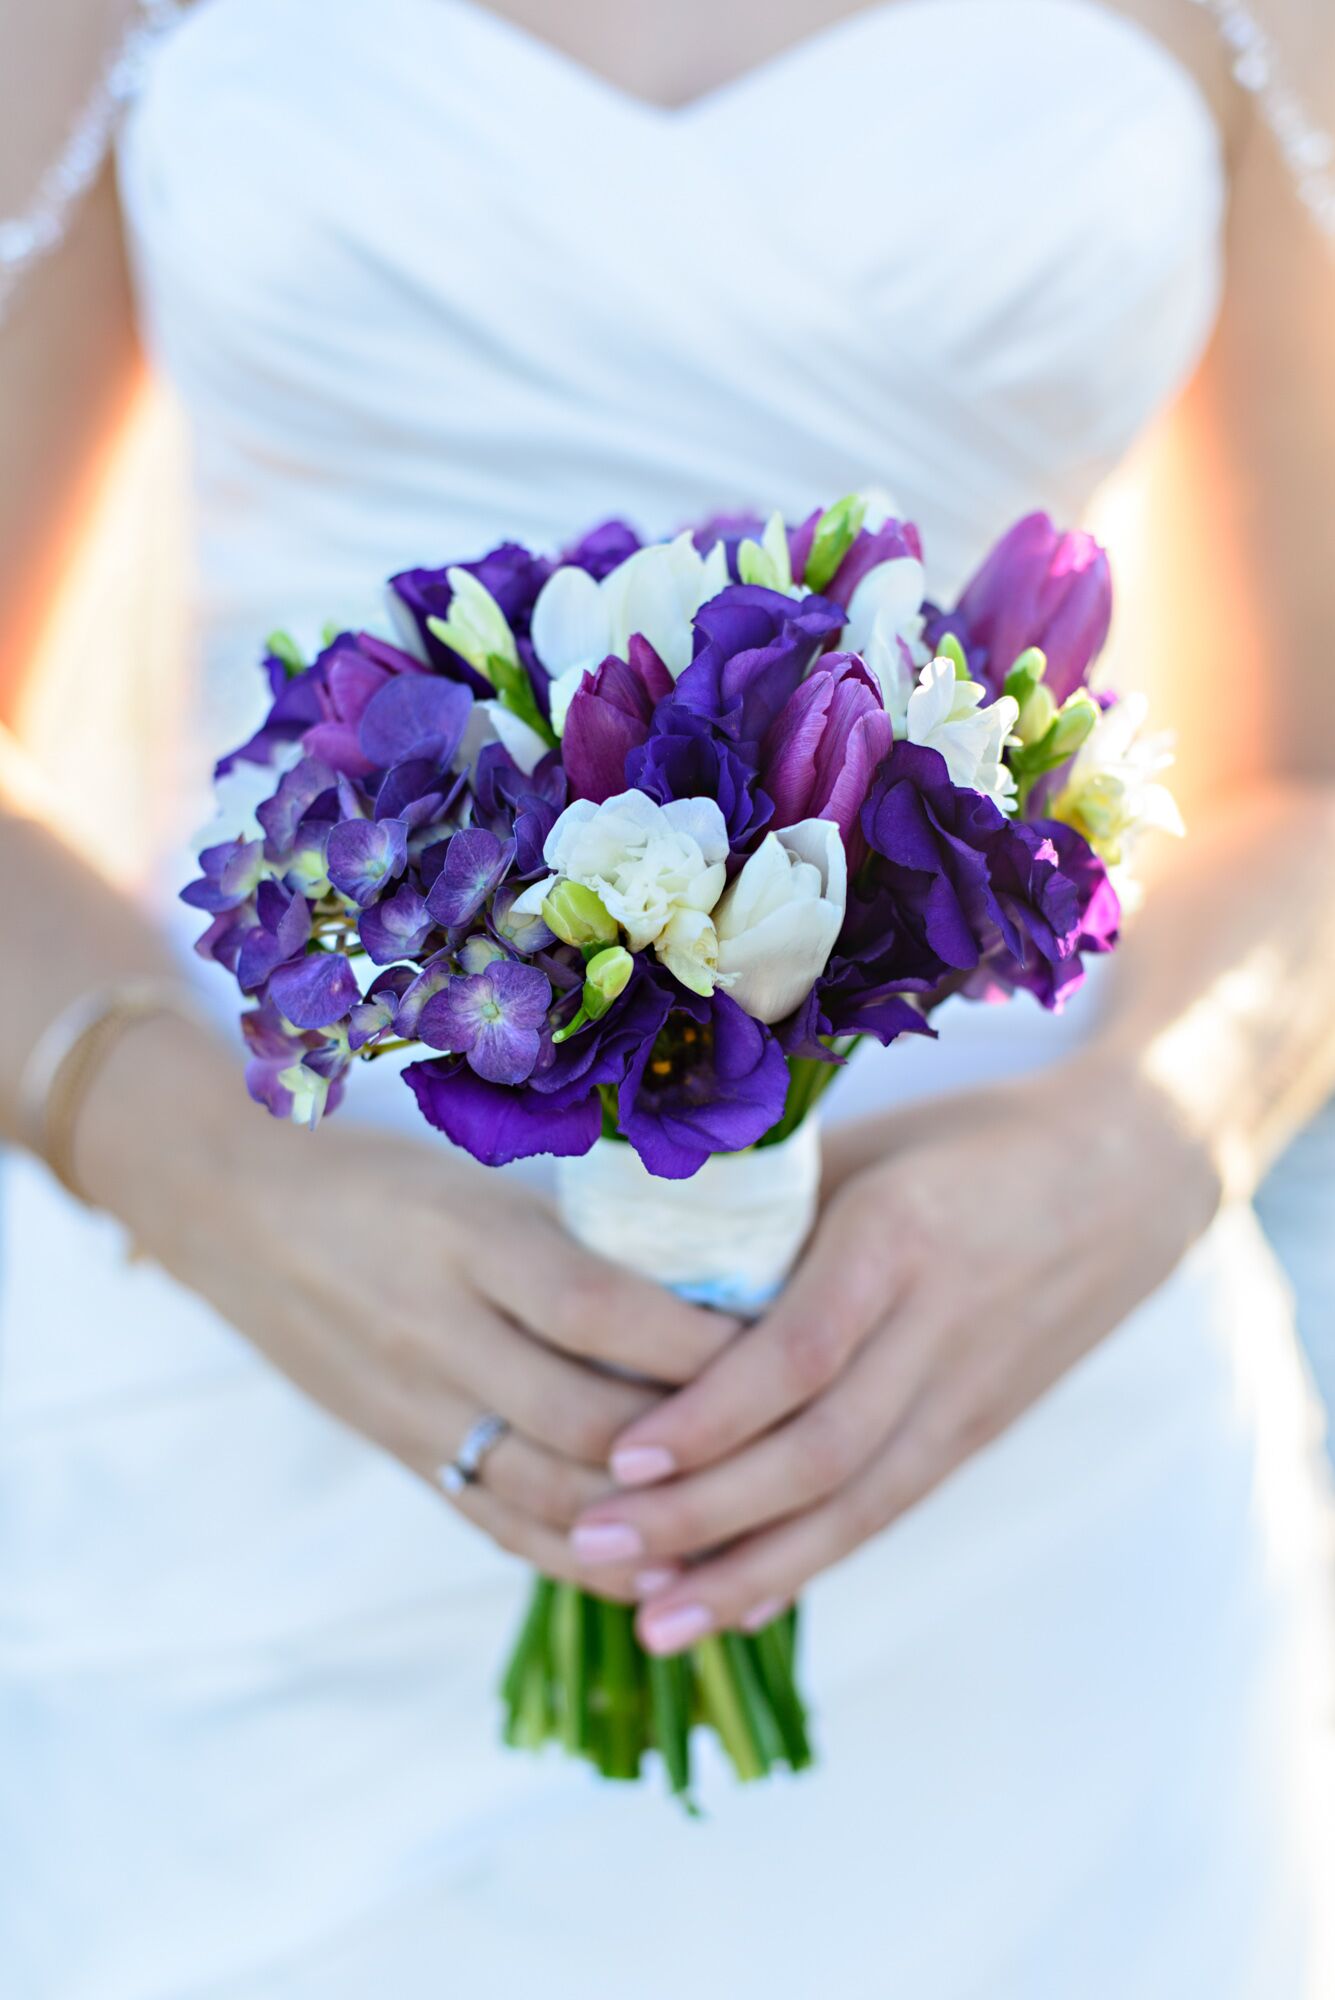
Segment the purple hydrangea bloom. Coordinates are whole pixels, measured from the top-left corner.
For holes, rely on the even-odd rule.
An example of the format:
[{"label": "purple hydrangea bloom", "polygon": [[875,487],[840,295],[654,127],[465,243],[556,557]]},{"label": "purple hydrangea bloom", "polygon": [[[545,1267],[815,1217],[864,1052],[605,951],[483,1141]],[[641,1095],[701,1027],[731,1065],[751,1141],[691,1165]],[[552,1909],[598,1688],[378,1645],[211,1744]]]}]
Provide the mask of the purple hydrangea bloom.
[{"label": "purple hydrangea bloom", "polygon": [[339,812],[335,774],[330,767],[316,759],[304,758],[282,776],[273,796],[257,808],[256,817],[266,833],[266,856],[277,865],[283,863],[297,846],[300,830],[312,815],[333,824]]},{"label": "purple hydrangea bloom", "polygon": [[404,883],[394,893],[363,910],[358,927],[361,944],[369,957],[378,965],[389,965],[401,960],[416,957],[425,947],[435,926],[425,900],[411,883]]},{"label": "purple hydrangea bloom", "polygon": [[488,1082],[513,1086],[522,1083],[531,1075],[541,1048],[541,1033],[552,998],[549,981],[536,967],[500,958],[478,974],[457,974],[423,1007],[417,1032],[429,1045],[466,1057],[471,1070]]},{"label": "purple hydrangea bloom", "polygon": [[249,1096],[273,1115],[284,1120],[292,1118],[295,1107],[291,1073],[302,1068],[309,1071],[312,1084],[308,1117],[313,1126],[322,1115],[337,1108],[343,1093],[348,1056],[320,1033],[293,1033],[272,1002],[268,1000],[243,1015],[241,1025],[248,1053],[244,1079]]},{"label": "purple hydrangea bloom", "polygon": [[443,864],[427,896],[427,907],[436,922],[451,930],[467,925],[482,911],[509,869],[514,857],[514,842],[504,844],[485,828],[475,827],[456,832],[447,844]]},{"label": "purple hydrangea bloom", "polygon": [[627,788],[627,756],[646,741],[656,707],[672,694],[673,684],[669,671],[647,640],[637,633],[629,642],[627,661],[611,655],[586,676],[569,705],[562,742],[562,756],[573,797],[602,802]]},{"label": "purple hydrangea bloom", "polygon": [[855,868],[862,852],[859,816],[875,771],[890,751],[894,733],[875,678],[859,658],[842,653],[822,656],[808,678],[794,691],[773,723],[762,746],[760,764],[763,784],[774,801],[774,824],[781,829],[811,816],[831,819],[839,828]]},{"label": "purple hydrangea bloom", "polygon": [[394,880],[402,874],[407,863],[407,826],[401,818],[372,820],[349,818],[331,828],[326,845],[326,868],[332,886],[363,909],[378,899]]},{"label": "purple hydrangea bloom", "polygon": [[304,897],[292,893],[274,881],[260,883],[256,896],[257,922],[247,932],[241,946],[235,971],[239,986],[246,992],[256,991],[283,964],[303,953],[311,933],[310,906]]},{"label": "purple hydrangea bloom", "polygon": [[181,899],[190,906],[214,915],[236,910],[252,896],[262,875],[265,843],[239,838],[209,847],[200,853],[201,877],[190,883],[181,893]]},{"label": "purple hydrangea bloom", "polygon": [[720,736],[708,721],[680,702],[670,701],[659,707],[646,740],[626,758],[621,788],[635,787],[660,804],[689,797],[708,797],[717,801],[726,823],[730,850],[736,855],[750,848],[775,815],[773,803],[759,782],[756,768],[729,739]]},{"label": "purple hydrangea bloom", "polygon": [[390,679],[373,694],[360,717],[358,740],[370,770],[385,769],[409,760],[427,760],[447,767],[462,743],[472,708],[470,692],[456,683],[419,672]]},{"label": "purple hydrangea bloom", "polygon": [[745,746],[758,744],[824,647],[844,625],[843,609],[814,594],[799,600],[761,586],[739,585],[727,588],[699,610],[695,622],[695,656],[678,679],[675,698]]},{"label": "purple hydrangea bloom", "polygon": [[343,1019],[360,998],[360,989],[348,959],[342,953],[317,951],[276,969],[269,983],[269,995],[283,1016],[300,1030],[313,1030],[330,1027]]},{"label": "purple hydrangea bloom", "polygon": [[1014,661],[1030,646],[1041,647],[1049,659],[1045,683],[1059,705],[1085,681],[1107,638],[1112,614],[1111,572],[1105,551],[1086,533],[1061,534],[1046,514],[1036,513],[1019,522],[994,548],[966,588],[953,613],[940,621],[937,632],[953,629],[980,664],[981,674],[994,692],[999,692]]}]

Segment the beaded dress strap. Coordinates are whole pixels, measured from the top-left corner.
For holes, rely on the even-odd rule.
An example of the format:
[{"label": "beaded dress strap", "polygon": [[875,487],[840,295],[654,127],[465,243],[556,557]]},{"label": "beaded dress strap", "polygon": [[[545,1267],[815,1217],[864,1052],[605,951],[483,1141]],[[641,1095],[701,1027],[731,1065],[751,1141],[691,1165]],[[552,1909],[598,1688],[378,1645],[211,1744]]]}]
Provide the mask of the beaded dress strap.
[{"label": "beaded dress strap", "polygon": [[1292,82],[1274,39],[1245,0],[1192,0],[1211,16],[1231,53],[1233,77],[1240,88],[1253,98],[1266,125],[1272,132],[1302,201],[1330,241],[1335,244],[1335,138],[1314,120]]},{"label": "beaded dress strap", "polygon": [[81,109],[62,152],[43,175],[30,205],[16,217],[0,220],[0,317],[28,271],[62,244],[79,205],[94,184],[111,147],[120,118],[138,91],[152,47],[179,19],[183,10],[179,0],[137,0],[134,16],[110,62]]}]

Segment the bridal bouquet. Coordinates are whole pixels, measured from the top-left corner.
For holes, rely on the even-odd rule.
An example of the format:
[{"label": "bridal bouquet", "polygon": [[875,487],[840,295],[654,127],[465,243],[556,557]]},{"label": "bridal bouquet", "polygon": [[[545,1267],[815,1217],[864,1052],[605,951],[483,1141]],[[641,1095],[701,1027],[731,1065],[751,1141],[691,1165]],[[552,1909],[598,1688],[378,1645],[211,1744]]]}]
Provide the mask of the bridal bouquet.
[{"label": "bridal bouquet", "polygon": [[[218,765],[221,781],[252,764],[267,775],[254,823],[206,850],[185,899],[212,919],[197,948],[231,972],[245,998],[248,1091],[274,1115],[312,1126],[338,1104],[355,1063],[412,1052],[402,1074],[426,1121],[486,1165],[556,1155],[566,1219],[585,1243],[697,1299],[754,1315],[782,1284],[814,1216],[819,1161],[813,1107],[860,1040],[932,1035],[931,1014],[951,994],[992,1001],[1022,990],[1052,1010],[1080,983],[1084,955],[1113,947],[1121,914],[1114,878],[1143,827],[1174,824],[1162,743],[1140,736],[1144,705],[1088,690],[1111,614],[1108,562],[1094,543],[1034,515],[1009,532],[950,611],[929,602],[917,531],[853,496],[799,524],[723,521],[651,546],[611,520],[553,560],[509,543],[472,562],[396,575],[388,591],[397,643],[365,632],[332,632],[311,661],[282,633],[266,650],[271,706],[258,733]],[[613,1777],[633,1777],[656,1746],[674,1790],[688,1792],[692,1726],[711,1724],[743,1778],[811,1758],[794,1671],[795,1613],[757,1633],[714,1636],[680,1659],[652,1659],[636,1644],[631,1610],[540,1579],[504,1683],[508,1740],[532,1747],[554,1737]]]}]

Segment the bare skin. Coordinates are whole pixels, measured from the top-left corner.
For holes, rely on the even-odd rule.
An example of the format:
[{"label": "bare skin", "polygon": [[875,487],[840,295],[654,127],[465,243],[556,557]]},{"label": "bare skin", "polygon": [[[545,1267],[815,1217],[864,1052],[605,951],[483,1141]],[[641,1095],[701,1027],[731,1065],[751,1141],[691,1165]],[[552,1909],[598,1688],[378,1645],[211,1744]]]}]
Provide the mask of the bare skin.
[{"label": "bare skin", "polygon": [[[803,1266],[772,1315],[744,1335],[612,1271],[565,1242],[538,1202],[429,1148],[334,1123],[313,1141],[267,1122],[240,1099],[233,1057],[186,1024],[146,1023],[126,1037],[90,1092],[78,1138],[84,1184],[166,1268],[217,1306],[270,1360],[339,1417],[431,1479],[480,1407],[498,1407],[515,1425],[465,1509],[509,1550],[615,1595],[641,1594],[644,1641],[667,1651],[710,1626],[752,1621],[892,1520],[1018,1415],[1160,1283],[1208,1223],[1224,1192],[1244,1192],[1335,1081],[1335,685],[1327,665],[1335,618],[1330,526],[1335,515],[1335,266],[1264,141],[1251,130],[1197,9],[1144,7],[1144,24],[1177,40],[1226,129],[1235,174],[1228,301],[1215,345],[1175,423],[1174,462],[1205,502],[1178,508],[1162,579],[1165,632],[1193,561],[1219,631],[1200,623],[1145,680],[1177,691],[1190,845],[1168,858],[1121,960],[1117,989],[1096,1042],[1048,1077],[869,1122],[831,1142],[824,1214]],[[8,476],[0,487],[0,713],[12,714],[88,499],[132,397],[138,369],[113,194],[104,186],[0,334],[0,413]],[[0,1131],[13,1135],[21,1062],[54,1010],[106,978],[160,969],[164,950],[133,911],[19,804],[23,775],[10,773],[0,835],[9,964],[0,1052]],[[512,18],[631,93],[668,106],[706,93],[849,11],[793,0],[638,11],[595,0],[554,10],[513,0]],[[300,1246],[318,1227],[352,1246],[337,1287]],[[609,1360],[684,1387],[668,1398],[610,1383],[592,1364]],[[624,1527],[617,1560],[594,1564],[571,1527]],[[1201,702],[1224,678],[1248,727],[1226,732]],[[363,1221],[368,1161],[384,1187],[387,1222],[371,1234]],[[522,1271],[493,1248],[523,1235]],[[1335,68],[1315,94],[1335,111]],[[613,1447],[626,1491],[609,1491]]]}]

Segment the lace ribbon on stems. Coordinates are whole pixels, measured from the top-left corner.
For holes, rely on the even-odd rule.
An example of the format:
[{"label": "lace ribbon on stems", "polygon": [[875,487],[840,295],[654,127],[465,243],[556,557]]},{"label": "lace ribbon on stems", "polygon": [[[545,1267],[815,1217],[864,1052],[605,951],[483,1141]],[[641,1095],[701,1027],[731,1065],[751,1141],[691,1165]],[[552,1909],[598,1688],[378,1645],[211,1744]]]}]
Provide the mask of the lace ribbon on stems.
[{"label": "lace ribbon on stems", "polygon": [[0,221],[0,318],[27,272],[62,243],[78,206],[94,184],[110,148],[123,110],[135,97],[153,44],[181,18],[180,0],[137,0],[135,15],[111,61],[82,108],[61,154],[45,171],[28,210],[15,217]]}]

